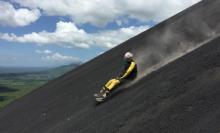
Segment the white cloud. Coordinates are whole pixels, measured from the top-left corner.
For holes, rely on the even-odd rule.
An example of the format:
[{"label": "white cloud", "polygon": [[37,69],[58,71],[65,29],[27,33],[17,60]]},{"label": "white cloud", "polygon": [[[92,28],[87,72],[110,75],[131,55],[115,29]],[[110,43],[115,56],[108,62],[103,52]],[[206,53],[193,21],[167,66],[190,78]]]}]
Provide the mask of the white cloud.
[{"label": "white cloud", "polygon": [[39,54],[51,54],[53,52],[49,50],[36,50],[35,52]]},{"label": "white cloud", "polygon": [[131,26],[132,27],[125,28],[121,28],[117,30],[112,30],[100,32],[93,35],[93,42],[97,45],[101,47],[104,47],[102,46],[109,48],[111,48],[119,44],[136,35],[150,28],[147,26],[141,26],[137,27]]},{"label": "white cloud", "polygon": [[45,60],[53,61],[60,62],[78,62],[81,60],[79,58],[71,56],[66,56],[59,53],[53,53],[53,54],[45,56],[46,57],[41,57]]},{"label": "white cloud", "polygon": [[128,21],[127,18],[133,18],[137,19],[141,21],[146,21],[151,20],[160,21],[170,16],[195,3],[200,0],[171,0],[167,1],[161,0],[136,0],[135,2],[132,0],[92,0],[88,1],[82,0],[52,0],[50,1],[46,0],[42,1],[36,0],[10,0],[19,4],[23,7],[27,7],[31,9],[24,8],[16,9],[10,3],[4,2],[0,2],[0,24],[3,25],[18,26],[22,26],[27,25],[37,20],[40,16],[40,12],[37,8],[41,9],[44,15],[51,15],[68,16],[73,18],[74,22],[65,22],[61,21],[57,23],[56,28],[54,32],[49,32],[45,31],[28,33],[29,34],[20,35],[4,33],[0,33],[0,39],[9,41],[13,42],[26,43],[34,43],[40,45],[51,44],[55,44],[64,47],[70,48],[72,47],[89,48],[94,45],[107,48],[111,48],[133,36],[149,28],[148,26],[132,27],[123,28],[116,30],[112,30],[104,31],[96,33],[88,33],[82,29],[79,29],[76,24],[86,23],[90,23],[94,25],[104,25],[109,22],[114,21],[121,26]]},{"label": "white cloud", "polygon": [[43,56],[41,58],[46,61],[50,61],[55,62],[62,63],[75,62],[79,62],[80,60],[80,59],[76,57],[63,55],[57,52],[52,52],[51,50],[45,49],[47,50],[35,50],[35,52]]},{"label": "white cloud", "polygon": [[31,23],[36,21],[40,16],[41,15],[39,10],[38,9],[34,9],[30,10],[26,8],[23,8],[15,9],[12,4],[11,4],[7,2],[0,1],[0,25],[6,26],[10,26],[14,27],[19,26],[25,26],[30,24]]},{"label": "white cloud", "polygon": [[77,28],[75,24],[71,22],[63,22],[61,21],[57,23],[56,30],[53,32],[48,32],[44,31],[36,33],[37,32],[33,32],[29,34],[25,34],[21,36],[18,36],[14,34],[2,33],[0,33],[0,39],[12,42],[27,43],[33,43],[41,45],[52,44],[56,44],[56,45],[69,48],[74,47],[85,48],[89,48],[94,45],[105,48],[111,48],[136,35],[148,29],[150,27],[146,26],[134,27],[134,26],[126,28],[121,28],[117,30],[109,30],[96,33],[88,33],[86,32],[82,29]]},{"label": "white cloud", "polygon": [[53,53],[49,50],[44,50],[44,53],[47,54]]},{"label": "white cloud", "polygon": [[136,1],[130,0],[49,0],[11,0],[23,6],[35,9],[36,8],[43,10],[44,14],[48,15],[57,16],[55,15],[62,16],[68,16],[73,19],[74,22],[78,24],[90,23],[97,26],[104,25],[109,22],[116,21],[119,25],[124,21],[119,21],[121,17],[134,18],[143,21],[153,20],[159,22],[169,17],[190,6],[200,1],[201,0],[167,0],[169,1],[161,0],[134,0]]}]

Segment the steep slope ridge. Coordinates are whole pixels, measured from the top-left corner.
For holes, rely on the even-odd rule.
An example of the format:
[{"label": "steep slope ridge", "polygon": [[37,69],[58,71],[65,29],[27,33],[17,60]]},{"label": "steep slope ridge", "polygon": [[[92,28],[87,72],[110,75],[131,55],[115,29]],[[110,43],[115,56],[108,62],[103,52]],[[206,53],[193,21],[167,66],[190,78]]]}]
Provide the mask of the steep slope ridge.
[{"label": "steep slope ridge", "polygon": [[[192,7],[148,30],[135,37],[130,39],[117,47],[98,57],[89,62],[42,87],[30,94],[8,106],[0,112],[0,131],[4,133],[48,133],[107,132],[161,132],[178,133],[185,132],[189,133],[204,132],[217,132],[219,123],[219,108],[218,98],[219,92],[217,88],[219,79],[219,47],[219,26],[220,12],[219,8],[220,0],[214,0],[212,1],[203,1]],[[112,99],[104,103],[99,106],[94,104],[92,93],[96,91],[110,78],[116,76],[123,64],[121,62],[123,53],[128,50],[134,52],[139,65],[139,78],[134,84],[126,87],[122,87],[114,94]],[[157,68],[198,47],[204,44],[205,45],[180,59],[146,76],[146,74]]]}]

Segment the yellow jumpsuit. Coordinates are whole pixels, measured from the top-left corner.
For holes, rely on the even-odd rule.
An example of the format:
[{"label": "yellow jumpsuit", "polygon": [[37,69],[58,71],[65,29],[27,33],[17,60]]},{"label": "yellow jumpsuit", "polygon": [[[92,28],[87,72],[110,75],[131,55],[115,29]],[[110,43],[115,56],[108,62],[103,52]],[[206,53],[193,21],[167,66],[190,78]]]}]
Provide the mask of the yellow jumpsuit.
[{"label": "yellow jumpsuit", "polygon": [[112,79],[108,81],[105,85],[105,86],[109,91],[113,90],[116,86],[120,84],[120,79],[123,79],[127,77],[127,75],[128,77],[130,73],[134,70],[135,66],[136,65],[134,61],[132,61],[130,65],[126,71],[123,75],[124,76],[122,76],[118,79]]}]

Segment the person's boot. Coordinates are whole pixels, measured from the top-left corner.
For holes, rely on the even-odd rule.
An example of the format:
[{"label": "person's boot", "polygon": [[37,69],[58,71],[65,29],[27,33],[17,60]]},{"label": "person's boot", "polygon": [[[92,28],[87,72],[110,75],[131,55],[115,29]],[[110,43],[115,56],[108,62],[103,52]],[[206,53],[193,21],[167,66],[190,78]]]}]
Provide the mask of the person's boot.
[{"label": "person's boot", "polygon": [[103,87],[100,91],[99,94],[96,94],[93,96],[97,97],[104,98],[108,96],[110,92],[109,91],[107,88]]},{"label": "person's boot", "polygon": [[100,95],[104,98],[106,98],[109,94],[110,93],[108,89],[107,88],[103,88],[101,92],[100,91]]}]

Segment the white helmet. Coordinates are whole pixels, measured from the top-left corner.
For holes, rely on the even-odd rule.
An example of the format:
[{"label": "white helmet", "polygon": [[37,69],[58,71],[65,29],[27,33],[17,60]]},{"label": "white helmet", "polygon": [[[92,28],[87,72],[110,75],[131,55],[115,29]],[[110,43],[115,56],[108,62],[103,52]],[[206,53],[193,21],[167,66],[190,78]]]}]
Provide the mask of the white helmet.
[{"label": "white helmet", "polygon": [[129,59],[133,58],[133,54],[130,52],[126,52],[124,55],[125,60],[126,59]]}]

